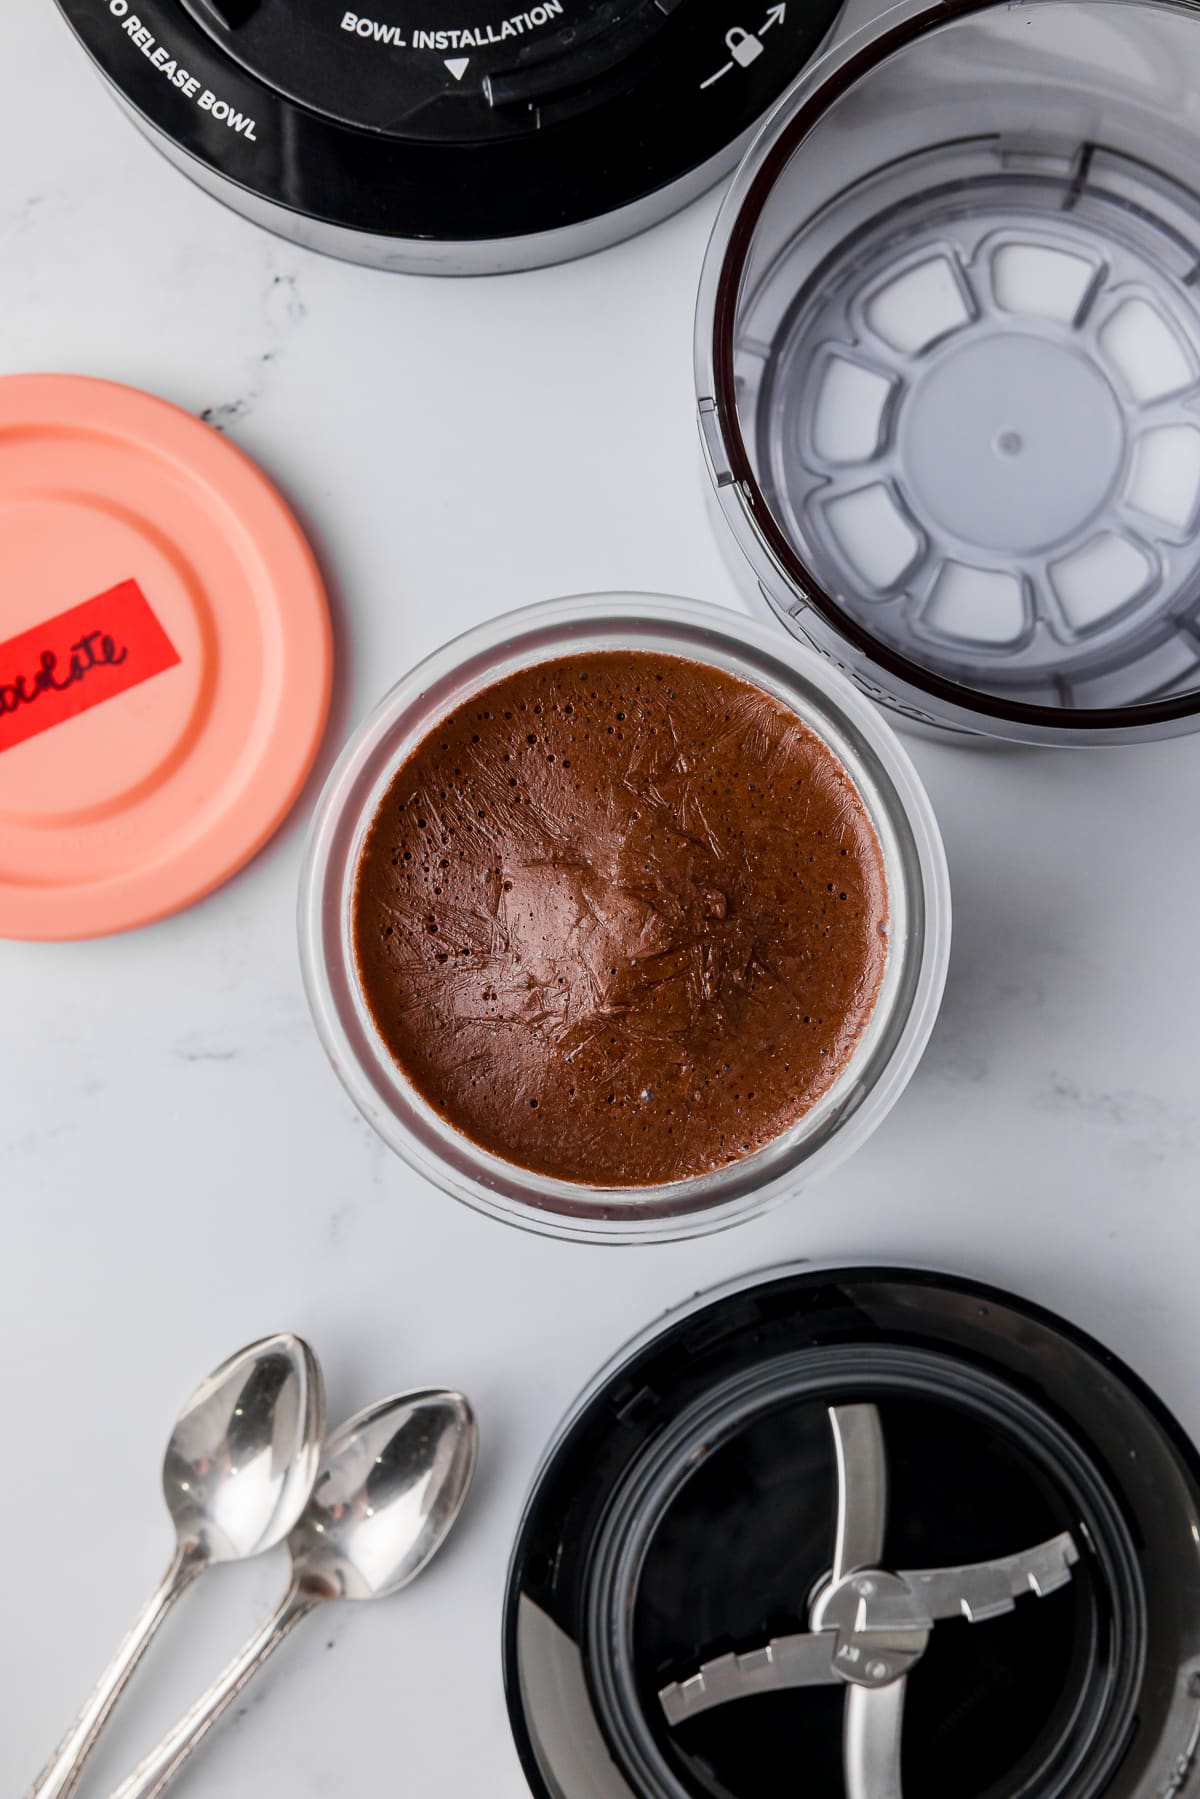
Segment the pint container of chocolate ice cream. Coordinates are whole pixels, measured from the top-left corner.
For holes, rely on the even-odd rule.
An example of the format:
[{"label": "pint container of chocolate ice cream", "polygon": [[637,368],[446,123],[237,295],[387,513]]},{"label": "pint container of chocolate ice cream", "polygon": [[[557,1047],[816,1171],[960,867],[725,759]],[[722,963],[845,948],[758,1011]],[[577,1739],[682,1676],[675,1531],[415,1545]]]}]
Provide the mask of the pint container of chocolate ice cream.
[{"label": "pint container of chocolate ice cream", "polygon": [[936,1019],[949,953],[949,895],[944,853],[927,795],[890,725],[840,672],[769,625],[680,598],[595,594],[548,602],[484,623],[434,654],[397,684],[346,745],[317,808],[300,889],[301,957],[314,1021],[335,1070],[362,1113],[395,1152],[446,1192],[504,1220],[548,1233],[601,1241],[658,1241],[723,1228],[786,1198],[838,1163],[873,1131],[910,1080]]}]

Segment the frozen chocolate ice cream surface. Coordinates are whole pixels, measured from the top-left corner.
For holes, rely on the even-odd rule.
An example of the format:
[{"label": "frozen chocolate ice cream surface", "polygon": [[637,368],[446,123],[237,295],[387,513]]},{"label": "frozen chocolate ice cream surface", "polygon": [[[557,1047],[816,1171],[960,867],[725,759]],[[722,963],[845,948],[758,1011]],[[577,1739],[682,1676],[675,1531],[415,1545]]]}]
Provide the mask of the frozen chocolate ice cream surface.
[{"label": "frozen chocolate ice cream surface", "polygon": [[408,1080],[445,1120],[484,1149],[534,1172],[591,1186],[622,1188],[677,1182],[743,1159],[789,1129],[832,1086],[860,1039],[878,995],[887,953],[887,895],[880,847],[863,802],[837,758],[782,700],[717,668],[671,655],[611,651],[536,664],[481,691],[435,728],[394,775],[364,839],[352,902],[355,952],[362,993],[383,1041]]}]

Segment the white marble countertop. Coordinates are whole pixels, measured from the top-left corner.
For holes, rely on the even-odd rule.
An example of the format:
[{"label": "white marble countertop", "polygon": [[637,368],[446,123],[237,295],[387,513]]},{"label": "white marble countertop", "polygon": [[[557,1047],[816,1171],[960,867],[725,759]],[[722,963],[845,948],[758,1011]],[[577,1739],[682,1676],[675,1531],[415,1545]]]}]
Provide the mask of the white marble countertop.
[{"label": "white marble countertop", "polygon": [[[697,1244],[620,1252],[540,1240],[480,1218],[421,1184],[370,1135],[328,1069],[309,1025],[298,973],[292,910],[304,828],[321,776],[354,721],[414,659],[482,616],[554,593],[640,587],[738,604],[706,523],[693,420],[690,349],[692,299],[714,201],[589,262],[524,276],[456,283],[389,277],[316,258],[262,234],[192,188],[130,128],[46,0],[8,0],[0,12],[0,367],[88,372],[143,386],[213,418],[276,478],[308,526],[330,580],[340,656],[334,715],[319,769],[291,823],[244,874],[183,917],[121,939],[59,948],[0,943],[0,1172],[5,1198],[0,1262],[0,1520],[0,1787],[18,1793],[66,1725],[165,1562],[171,1535],[156,1487],[165,1432],[195,1380],[240,1342],[284,1326],[308,1334],[324,1358],[333,1417],[411,1383],[458,1383],[476,1401],[484,1438],[480,1480],[457,1538],[426,1579],[388,1606],[332,1609],[290,1643],[185,1777],[188,1794],[516,1799],[525,1790],[508,1732],[500,1683],[499,1614],[508,1550],[537,1456],[563,1410],[604,1358],[663,1309],[716,1280],[782,1259],[918,1261],[1008,1285],[1098,1332],[1200,1433],[1200,1362],[1195,1351],[1200,1149],[1197,1061],[1200,738],[1131,750],[1056,754],[912,744],[945,828],[958,913],[945,1015],[914,1085],[872,1143],[826,1185],[764,1221]],[[86,1790],[104,1793],[237,1645],[283,1582],[282,1557],[216,1575],[180,1609],[107,1739]]]}]

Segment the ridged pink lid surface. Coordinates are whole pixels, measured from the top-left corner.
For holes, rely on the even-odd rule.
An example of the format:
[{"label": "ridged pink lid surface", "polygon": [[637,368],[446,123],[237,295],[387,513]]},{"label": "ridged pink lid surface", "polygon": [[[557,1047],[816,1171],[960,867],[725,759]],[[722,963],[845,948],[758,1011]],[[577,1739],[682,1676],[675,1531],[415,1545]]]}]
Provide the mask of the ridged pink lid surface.
[{"label": "ridged pink lid surface", "polygon": [[327,716],[332,668],[331,630],[323,586],[311,549],[290,510],[265,476],[215,431],[163,400],[108,382],[69,376],[11,376],[0,385],[0,936],[30,939],[84,938],[120,931],[167,916],[206,894],[240,868],[274,832],[295,800],[315,755]]}]

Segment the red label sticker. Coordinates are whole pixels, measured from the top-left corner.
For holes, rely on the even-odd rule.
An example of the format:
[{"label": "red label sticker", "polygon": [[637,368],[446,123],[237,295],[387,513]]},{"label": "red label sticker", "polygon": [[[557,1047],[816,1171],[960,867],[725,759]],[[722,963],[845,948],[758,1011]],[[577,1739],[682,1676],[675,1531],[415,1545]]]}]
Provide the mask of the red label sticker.
[{"label": "red label sticker", "polygon": [[179,663],[180,659],[136,581],[131,579],[0,644],[0,752],[109,700]]}]

